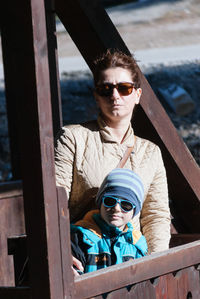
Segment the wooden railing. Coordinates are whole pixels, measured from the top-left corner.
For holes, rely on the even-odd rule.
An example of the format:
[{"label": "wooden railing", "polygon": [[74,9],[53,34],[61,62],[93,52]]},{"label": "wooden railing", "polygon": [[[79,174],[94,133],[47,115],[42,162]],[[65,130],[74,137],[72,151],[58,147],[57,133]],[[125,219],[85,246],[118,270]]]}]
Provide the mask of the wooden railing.
[{"label": "wooden railing", "polygon": [[[11,140],[11,154],[16,158],[16,164],[20,162],[23,183],[24,203],[21,190],[13,188],[11,194],[4,189],[0,198],[0,225],[1,229],[0,242],[0,298],[7,299],[46,299],[87,298],[92,297],[102,298],[102,294],[109,292],[107,298],[179,298],[199,298],[199,280],[198,267],[200,254],[199,249],[199,241],[171,249],[166,252],[146,257],[134,262],[129,262],[90,274],[83,275],[74,282],[71,269],[71,261],[69,215],[63,190],[56,189],[55,182],[53,144],[52,115],[55,133],[60,126],[59,91],[57,61],[57,48],[55,38],[55,24],[53,13],[56,13],[68,31],[92,71],[94,58],[108,48],[117,48],[126,53],[131,54],[98,0],[63,0],[49,1],[36,0],[4,1],[0,22],[3,53],[8,121]],[[160,146],[167,172],[170,197],[183,224],[182,232],[200,233],[199,210],[200,187],[199,183],[200,171],[147,82],[141,73],[142,89],[142,96],[139,110],[135,114],[134,125],[135,131],[138,135],[153,141]],[[7,238],[25,232],[24,215],[25,215],[30,263],[31,289],[14,287],[14,270],[12,257],[7,255]]]},{"label": "wooden railing", "polygon": [[[191,298],[186,296],[191,292],[193,298],[200,298],[199,270],[200,258],[200,241],[196,241],[191,243],[174,248],[133,261],[126,262],[122,264],[113,266],[106,269],[96,271],[96,273],[86,274],[75,280],[75,298],[78,299],[89,298],[101,295],[107,293],[109,294],[107,298],[132,298],[136,299],[147,298],[155,298],[159,299],[164,298],[176,299]],[[99,298],[104,298],[100,296]]]},{"label": "wooden railing", "polygon": [[[77,277],[74,282],[69,279],[70,275],[64,275],[69,278],[65,283],[65,292],[68,298],[74,298],[79,299],[95,297],[98,298],[103,298],[103,294],[107,293],[107,298],[132,298],[136,299],[147,298],[172,298],[200,298],[199,272],[200,256],[200,241],[191,242],[194,240],[200,239],[200,235],[196,234],[173,234],[171,240],[171,246],[174,246],[170,250],[148,256],[134,261],[131,261]],[[7,238],[19,234],[24,233],[23,206],[22,192],[20,188],[21,182],[13,182],[0,185],[0,191],[2,191],[0,198],[0,221],[4,231],[1,231],[2,249],[0,253],[0,285],[0,297],[5,299],[30,298],[29,287],[15,287],[14,276],[15,269],[13,264],[12,257],[7,255]],[[66,216],[67,214],[65,200],[65,195],[62,188],[58,188],[58,192],[60,216],[60,229],[63,252],[65,252],[65,248],[69,248],[69,244],[65,235],[68,226]],[[9,251],[14,255],[16,261],[18,253],[13,249]],[[70,261],[66,259],[65,253],[63,256],[63,263],[69,263]],[[7,218],[9,226],[4,224]],[[66,270],[71,266],[67,265]],[[20,212],[16,214],[16,209]],[[187,244],[184,243],[192,242]]]}]

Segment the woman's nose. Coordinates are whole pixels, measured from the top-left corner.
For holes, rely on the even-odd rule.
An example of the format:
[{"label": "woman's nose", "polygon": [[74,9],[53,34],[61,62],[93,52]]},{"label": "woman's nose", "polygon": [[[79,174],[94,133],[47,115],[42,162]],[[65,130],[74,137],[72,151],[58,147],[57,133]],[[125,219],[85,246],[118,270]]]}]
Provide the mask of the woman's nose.
[{"label": "woman's nose", "polygon": [[113,89],[113,90],[111,98],[112,99],[114,100],[119,98],[119,96],[120,96],[116,87],[114,88]]}]

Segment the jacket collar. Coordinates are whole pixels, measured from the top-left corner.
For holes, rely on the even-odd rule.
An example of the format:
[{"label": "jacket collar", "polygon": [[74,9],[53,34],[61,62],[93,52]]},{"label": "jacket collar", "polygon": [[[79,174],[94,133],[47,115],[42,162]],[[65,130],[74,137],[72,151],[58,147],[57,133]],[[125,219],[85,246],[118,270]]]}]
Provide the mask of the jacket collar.
[{"label": "jacket collar", "polygon": [[[104,141],[116,143],[118,143],[114,138],[111,133],[111,131],[110,129],[105,122],[101,116],[102,115],[99,115],[97,121],[99,126],[100,132],[100,134]],[[134,142],[134,132],[130,122],[126,135],[123,141],[123,145],[130,146],[132,146]]]},{"label": "jacket collar", "polygon": [[132,237],[131,240],[129,235],[129,234],[133,235],[132,234],[133,227],[131,223],[127,223],[127,224],[124,231],[122,231],[116,227],[112,227],[107,224],[101,217],[99,213],[99,210],[94,210],[90,211],[85,215],[83,219],[75,223],[75,226],[80,226],[84,228],[88,229],[94,233],[96,235],[101,238],[102,238],[102,232],[103,230],[103,235],[110,237],[113,236],[118,236],[122,234],[125,234],[130,240],[129,242],[132,242]]},{"label": "jacket collar", "polygon": [[103,230],[103,235],[111,237],[116,236],[116,237],[122,234],[126,234],[132,232],[133,227],[132,227],[131,223],[127,223],[127,224],[124,230],[123,231],[116,227],[113,227],[107,224],[102,218],[99,213],[97,214],[93,214],[93,218],[97,224],[101,229],[102,232]]}]

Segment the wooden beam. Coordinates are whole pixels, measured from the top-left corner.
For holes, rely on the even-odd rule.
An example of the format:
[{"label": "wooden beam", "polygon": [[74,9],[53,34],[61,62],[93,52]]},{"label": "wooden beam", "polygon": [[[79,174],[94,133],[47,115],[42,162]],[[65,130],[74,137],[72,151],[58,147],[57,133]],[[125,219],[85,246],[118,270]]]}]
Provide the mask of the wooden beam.
[{"label": "wooden beam", "polygon": [[19,2],[7,0],[3,6],[5,16],[2,23],[2,41],[4,44],[4,51],[6,60],[4,65],[5,71],[6,96],[9,103],[15,102],[15,112],[17,116],[20,147],[25,216],[26,233],[28,237],[28,251],[30,271],[31,298],[64,298],[63,276],[61,258],[61,249],[59,229],[57,197],[55,180],[54,165],[54,150],[52,121],[51,94],[49,70],[48,57],[48,45],[47,38],[45,9],[43,0],[33,0],[29,1],[23,0]]},{"label": "wooden beam", "polygon": [[[8,128],[10,148],[10,154],[13,180],[17,180],[21,179],[21,166],[20,162],[21,158],[19,139],[19,128],[18,123],[19,117],[17,113],[17,97],[21,98],[19,93],[18,95],[19,86],[18,88],[19,80],[20,68],[18,68],[17,62],[19,58],[18,56],[17,45],[18,32],[13,35],[12,16],[11,11],[7,14],[8,4],[3,2],[1,5],[0,14],[1,12],[0,19],[1,41],[2,47],[2,54],[4,69],[5,86],[6,102],[7,117],[8,123]],[[18,78],[16,80],[12,78]]]},{"label": "wooden beam", "polygon": [[[23,55],[27,56],[26,50],[19,47],[19,39],[23,44],[25,41],[21,39],[21,33],[16,30],[16,35],[14,29],[15,24],[11,22],[13,18],[11,11],[7,14],[7,3],[2,3],[1,10],[1,22],[0,24],[1,28],[2,48],[4,71],[6,83],[5,87],[7,111],[8,126],[10,147],[12,172],[13,180],[17,180],[22,178],[21,169],[21,159],[20,140],[20,133],[18,124],[20,120],[20,115],[17,113],[18,109],[18,100],[21,97],[19,84],[23,84],[20,80],[20,72],[21,74],[20,62],[23,58]],[[43,0],[45,3],[46,15],[44,21],[46,25],[48,37],[47,42],[47,51],[49,67],[49,72],[48,76],[50,80],[50,93],[52,109],[53,123],[53,131],[55,137],[62,124],[61,98],[58,66],[57,47],[55,20],[55,11],[52,0]],[[23,10],[20,14],[23,15]]]},{"label": "wooden beam", "polygon": [[0,287],[0,298],[5,299],[30,299],[32,298],[30,293],[30,288],[26,287],[17,287],[19,288],[11,287]]},{"label": "wooden beam", "polygon": [[[169,185],[169,195],[181,223],[180,227],[176,227],[179,232],[200,232],[200,226],[199,216],[200,212],[200,186],[199,182],[200,178],[200,170],[189,151],[186,147],[160,103],[156,97],[144,76],[140,73],[142,84],[142,94],[140,106],[134,114],[133,125],[135,132],[140,136],[151,140],[160,146],[163,155],[166,168]],[[57,14],[87,63],[91,70],[93,69],[93,60],[108,48],[118,49],[128,54],[131,54],[123,41],[99,0],[88,1],[86,0],[55,0],[55,6]]]},{"label": "wooden beam", "polygon": [[16,181],[6,182],[0,183],[0,200],[3,199],[9,198],[16,197],[20,196],[21,198],[23,195],[22,186],[22,182],[20,180]]},{"label": "wooden beam", "polygon": [[145,138],[149,139],[159,145],[161,149],[167,173],[169,192],[169,196],[171,200],[173,208],[172,211],[175,218],[173,221],[174,225],[178,232],[183,233],[199,233],[200,229],[199,215],[200,213],[200,186],[199,182],[200,176],[200,169],[183,141],[178,134],[177,131],[166,113],[158,100],[150,89],[151,93],[147,92],[145,83],[142,82],[143,94],[141,106],[137,107],[137,110],[133,118],[133,126],[136,134]]},{"label": "wooden beam", "polygon": [[61,187],[57,187],[57,196],[59,215],[59,226],[60,234],[61,246],[62,264],[63,278],[64,298],[75,298],[74,295],[74,276],[72,270],[72,256],[71,251],[70,230],[70,219],[68,206],[68,202],[65,188]]},{"label": "wooden beam", "polygon": [[45,6],[46,15],[47,37],[47,44],[48,52],[49,70],[50,81],[51,99],[52,111],[53,125],[53,129],[54,137],[55,137],[62,126],[63,125],[62,118],[62,107],[61,100],[60,83],[59,79],[58,60],[58,54],[56,34],[55,13],[54,1],[44,0]]},{"label": "wooden beam", "polygon": [[116,29],[103,7],[101,2],[98,0],[86,1],[88,0],[55,0],[55,7],[56,13],[60,19],[76,45],[83,57],[86,61],[91,70],[93,69],[93,61],[99,54],[104,52],[108,48],[113,48],[120,49],[129,54],[129,51]]},{"label": "wooden beam", "polygon": [[[75,293],[76,299],[90,298],[97,295],[112,291],[112,290],[119,289],[125,286],[129,286],[133,284],[163,275],[181,269],[189,267],[192,265],[198,265],[200,262],[200,241],[198,241],[185,245],[179,246],[170,250],[148,256],[138,259],[134,261],[130,261],[123,263],[119,265],[116,265],[90,273],[82,275],[82,276],[75,279]],[[118,274],[120,269],[120,275]]]},{"label": "wooden beam", "polygon": [[170,248],[177,246],[178,246],[192,242],[197,241],[195,240],[200,240],[200,234],[171,234],[170,244]]}]

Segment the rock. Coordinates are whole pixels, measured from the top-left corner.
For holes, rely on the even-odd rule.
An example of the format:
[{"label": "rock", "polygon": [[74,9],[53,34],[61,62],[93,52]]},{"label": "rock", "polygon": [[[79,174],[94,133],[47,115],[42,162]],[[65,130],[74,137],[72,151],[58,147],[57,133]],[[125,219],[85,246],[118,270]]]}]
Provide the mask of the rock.
[{"label": "rock", "polygon": [[195,104],[191,97],[186,91],[185,89],[178,85],[174,83],[164,87],[157,88],[160,94],[172,110],[178,114],[179,115],[184,116],[190,113],[194,110],[195,106]]}]

